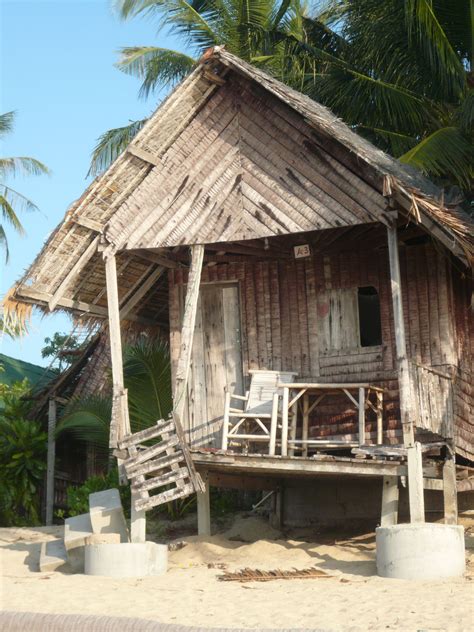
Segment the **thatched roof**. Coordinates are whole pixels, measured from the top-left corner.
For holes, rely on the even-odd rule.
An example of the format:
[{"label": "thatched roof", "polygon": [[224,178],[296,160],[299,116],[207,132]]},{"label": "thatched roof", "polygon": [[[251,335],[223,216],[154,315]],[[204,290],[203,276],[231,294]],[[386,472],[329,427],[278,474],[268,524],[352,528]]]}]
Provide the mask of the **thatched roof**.
[{"label": "thatched roof", "polygon": [[[426,178],[380,151],[353,131],[324,107],[218,47],[207,52],[196,69],[170,94],[121,156],[73,204],[32,265],[5,299],[5,307],[23,315],[31,303],[50,309],[58,307],[91,318],[105,318],[107,309],[102,251],[117,252],[122,317],[144,324],[159,323],[167,304],[167,286],[162,269],[184,265],[178,248],[195,243],[226,243],[306,231],[355,226],[374,222],[391,223],[395,207],[433,236],[465,264],[471,263],[474,250],[470,220],[458,210],[445,208],[441,191]],[[149,288],[134,301],[137,288]]]}]

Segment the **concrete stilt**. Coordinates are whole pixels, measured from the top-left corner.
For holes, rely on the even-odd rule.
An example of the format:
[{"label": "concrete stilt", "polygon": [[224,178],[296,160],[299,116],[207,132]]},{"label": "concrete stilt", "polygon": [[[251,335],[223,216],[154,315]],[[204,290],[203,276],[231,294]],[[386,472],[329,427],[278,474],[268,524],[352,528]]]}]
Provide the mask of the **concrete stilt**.
[{"label": "concrete stilt", "polygon": [[198,530],[198,535],[209,536],[211,535],[210,501],[210,488],[208,480],[203,478],[205,485],[205,492],[201,493],[197,493],[197,508]]}]

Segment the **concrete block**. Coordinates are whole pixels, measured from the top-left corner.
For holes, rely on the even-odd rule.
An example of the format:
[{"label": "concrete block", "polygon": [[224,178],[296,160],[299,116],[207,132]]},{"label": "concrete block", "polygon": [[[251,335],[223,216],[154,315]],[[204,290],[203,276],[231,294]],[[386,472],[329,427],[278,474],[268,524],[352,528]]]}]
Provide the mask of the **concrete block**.
[{"label": "concrete block", "polygon": [[84,568],[84,547],[87,538],[93,535],[91,522],[89,514],[83,514],[65,519],[64,543],[67,554],[68,561],[73,572],[83,572]]},{"label": "concrete block", "polygon": [[107,533],[97,534],[93,533],[93,534],[85,539],[85,545],[102,544],[120,544],[121,540],[121,537],[119,533]]},{"label": "concrete block", "polygon": [[95,534],[114,533],[120,534],[120,541],[124,543],[129,541],[129,535],[118,489],[111,489],[94,493],[89,495],[90,519],[92,526],[92,530]]},{"label": "concrete block", "polygon": [[63,539],[57,539],[41,543],[41,547],[39,563],[39,568],[41,572],[52,572],[57,570],[66,571],[70,569],[68,562],[67,555]]},{"label": "concrete block", "polygon": [[376,528],[376,550],[377,570],[378,576],[393,578],[415,580],[434,580],[462,576],[465,571],[465,559],[464,530],[463,526],[431,523],[411,523]]},{"label": "concrete block", "polygon": [[144,543],[101,544],[89,545],[85,547],[85,574],[112,577],[138,577],[162,575],[166,572],[168,563],[168,546],[149,542]]}]

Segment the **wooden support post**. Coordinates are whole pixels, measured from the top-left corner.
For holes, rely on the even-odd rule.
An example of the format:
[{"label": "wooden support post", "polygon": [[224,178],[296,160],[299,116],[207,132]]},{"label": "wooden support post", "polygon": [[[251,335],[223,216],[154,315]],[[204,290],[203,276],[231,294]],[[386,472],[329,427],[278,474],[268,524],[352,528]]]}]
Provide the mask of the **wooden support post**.
[{"label": "wooden support post", "polygon": [[140,499],[140,495],[132,491],[131,498],[131,512],[130,535],[132,543],[144,543],[146,540],[146,512],[143,510],[136,511],[135,506],[135,500]]},{"label": "wooden support post", "polygon": [[225,392],[224,411],[223,421],[222,440],[222,444],[221,446],[222,450],[227,450],[228,446],[228,438],[230,418],[229,413],[231,401],[231,396],[230,391],[226,390]]},{"label": "wooden support post", "polygon": [[283,387],[282,402],[282,426],[281,449],[281,456],[287,456],[288,452],[288,416],[289,394],[289,387]]},{"label": "wooden support post", "polygon": [[398,520],[398,502],[399,498],[398,477],[394,476],[383,476],[382,499],[382,505],[380,526],[384,527],[389,526],[396,525]]},{"label": "wooden support post", "polygon": [[396,225],[387,228],[392,300],[394,320],[399,388],[400,405],[400,409],[403,433],[404,445],[408,447],[414,445],[413,411],[411,403],[410,375],[407,354],[405,329],[401,287],[401,279],[398,246],[397,230]]},{"label": "wooden support post", "polygon": [[57,413],[56,402],[54,396],[49,399],[48,416],[48,432],[47,455],[47,466],[46,489],[46,504],[45,517],[46,525],[49,526],[53,524],[54,490],[55,458],[55,437]]},{"label": "wooden support post", "polygon": [[457,494],[456,472],[455,457],[453,453],[446,458],[443,467],[443,486],[444,508],[444,518],[445,524],[457,524],[458,517]]},{"label": "wooden support post", "polygon": [[199,293],[199,289],[201,276],[204,252],[204,246],[200,245],[191,246],[191,262],[188,280],[183,321],[181,331],[180,350],[176,373],[174,400],[174,411],[180,421],[183,417],[182,413],[184,410],[191,357]]},{"label": "wooden support post", "polygon": [[294,456],[295,452],[295,445],[294,440],[295,441],[297,433],[298,413],[298,401],[295,401],[292,406],[291,419],[291,430],[290,435],[291,443],[288,452],[290,456]]},{"label": "wooden support post", "polygon": [[387,233],[390,269],[392,302],[393,308],[398,375],[400,408],[404,444],[408,453],[408,485],[411,522],[417,522],[424,521],[424,507],[422,461],[421,446],[415,443],[414,436],[414,413],[411,398],[411,389],[404,320],[401,286],[401,280],[396,222],[391,226],[387,226]]},{"label": "wooden support post", "polygon": [[205,487],[204,491],[197,494],[197,509],[198,531],[198,535],[207,536],[211,535],[210,501],[210,487],[207,472],[206,475],[201,474]]},{"label": "wooden support post", "polygon": [[365,445],[365,390],[362,386],[360,389],[359,387],[358,406],[358,416],[359,438],[359,446]]},{"label": "wooden support post", "polygon": [[[113,395],[116,401],[115,412],[116,418],[112,419],[111,428],[111,444],[121,440],[125,436],[130,433],[130,429],[124,384],[120,320],[118,287],[115,255],[110,255],[105,261],[108,313],[111,357],[113,388]],[[109,445],[115,449],[116,445]],[[118,426],[113,428],[114,423]]]},{"label": "wooden support post", "polygon": [[376,398],[377,432],[377,445],[383,445],[383,392],[379,391],[376,391]]},{"label": "wooden support post", "polygon": [[280,484],[274,495],[273,509],[270,523],[273,528],[280,530],[283,528],[283,501],[284,489],[282,484]]},{"label": "wooden support post", "polygon": [[[302,438],[303,442],[308,441],[309,427],[309,394],[305,393],[303,396],[303,413],[302,434]],[[302,456],[307,458],[308,454],[308,443],[302,443],[303,447]]]},{"label": "wooden support post", "polygon": [[419,523],[425,521],[424,499],[423,473],[422,460],[422,451],[420,442],[415,442],[414,446],[407,447],[408,490],[409,494],[410,519],[412,523]]},{"label": "wooden support post", "polygon": [[272,413],[270,431],[270,435],[269,454],[274,457],[276,450],[276,440],[278,420],[279,395],[277,391],[273,396],[272,409]]}]

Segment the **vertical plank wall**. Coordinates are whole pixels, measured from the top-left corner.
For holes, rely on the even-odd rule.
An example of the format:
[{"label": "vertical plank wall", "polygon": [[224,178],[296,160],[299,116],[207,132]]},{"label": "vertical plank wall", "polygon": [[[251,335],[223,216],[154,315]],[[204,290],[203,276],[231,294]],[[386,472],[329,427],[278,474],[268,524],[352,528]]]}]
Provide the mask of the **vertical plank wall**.
[{"label": "vertical plank wall", "polygon": [[[398,441],[400,434],[393,323],[387,251],[382,245],[379,250],[368,252],[363,250],[318,254],[306,259],[220,264],[204,268],[202,283],[235,281],[239,283],[242,330],[242,358],[244,375],[252,368],[279,369],[297,371],[300,378],[326,382],[341,381],[370,381],[386,387],[384,419],[386,433],[384,440]],[[448,367],[456,363],[453,322],[450,316],[451,291],[445,255],[428,244],[400,248],[404,308],[409,354],[412,359],[427,366]],[[382,330],[382,345],[378,347],[353,346],[353,336],[349,336],[344,344],[351,344],[349,348],[330,350],[324,348],[322,323],[335,290],[347,290],[372,285],[379,292]],[[347,401],[334,399],[319,407],[317,420],[313,421],[312,433],[321,436],[352,436],[356,431],[356,416]],[[169,270],[170,302],[171,353],[174,364],[179,346],[179,287],[187,282],[184,270]],[[367,431],[375,433],[375,420],[369,413]]]}]

